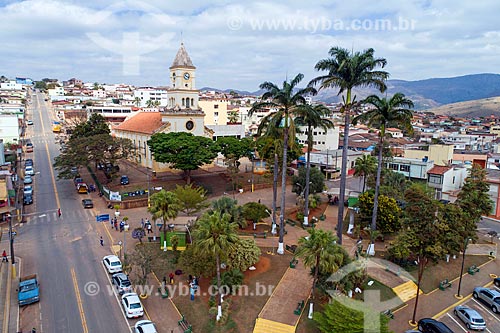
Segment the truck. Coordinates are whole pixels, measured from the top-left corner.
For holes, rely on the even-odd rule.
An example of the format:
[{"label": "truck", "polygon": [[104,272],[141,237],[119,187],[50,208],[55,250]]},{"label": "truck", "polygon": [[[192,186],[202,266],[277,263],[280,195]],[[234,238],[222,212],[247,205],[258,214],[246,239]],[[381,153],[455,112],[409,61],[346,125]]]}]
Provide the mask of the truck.
[{"label": "truck", "polygon": [[37,302],[40,300],[39,295],[39,285],[37,277],[37,274],[31,274],[33,275],[28,275],[20,278],[20,281],[18,291],[18,298],[19,306],[23,306]]}]

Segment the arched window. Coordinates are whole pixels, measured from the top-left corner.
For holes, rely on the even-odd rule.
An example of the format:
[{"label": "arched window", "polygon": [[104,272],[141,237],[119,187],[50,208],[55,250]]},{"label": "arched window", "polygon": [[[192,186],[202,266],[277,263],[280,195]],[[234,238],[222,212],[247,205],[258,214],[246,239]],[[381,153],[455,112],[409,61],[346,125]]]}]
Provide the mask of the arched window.
[{"label": "arched window", "polygon": [[182,105],[184,108],[185,104],[185,98],[182,98]]},{"label": "arched window", "polygon": [[190,99],[188,98],[186,98],[186,107],[189,108],[190,108]]},{"label": "arched window", "polygon": [[195,99],[191,98],[191,105],[194,106],[194,100]]}]

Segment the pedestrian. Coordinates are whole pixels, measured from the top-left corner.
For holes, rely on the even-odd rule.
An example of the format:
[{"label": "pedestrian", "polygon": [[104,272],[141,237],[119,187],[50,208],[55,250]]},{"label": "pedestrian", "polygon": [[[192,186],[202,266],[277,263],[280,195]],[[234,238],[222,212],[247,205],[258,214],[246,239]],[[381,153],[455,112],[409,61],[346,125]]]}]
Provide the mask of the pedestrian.
[{"label": "pedestrian", "polygon": [[174,275],[172,272],[169,274],[170,284],[174,284]]},{"label": "pedestrian", "polygon": [[165,275],[163,278],[163,286],[166,286],[167,284],[167,280]]},{"label": "pedestrian", "polygon": [[117,232],[118,230],[118,224],[116,218],[114,222],[114,227]]},{"label": "pedestrian", "polygon": [[123,232],[125,224],[123,220],[120,222],[120,232]]},{"label": "pedestrian", "polygon": [[58,214],[59,219],[60,218],[62,214],[61,211],[61,210],[62,209],[58,208],[57,212]]},{"label": "pedestrian", "polygon": [[31,333],[36,333],[36,328],[32,328]]},{"label": "pedestrian", "polygon": [[104,243],[103,238],[104,237],[100,236],[100,245],[103,246],[104,246]]},{"label": "pedestrian", "polygon": [[147,226],[147,231],[148,235],[150,233],[152,233],[152,227],[151,223],[148,223]]},{"label": "pedestrian", "polygon": [[4,250],[2,254],[2,262],[8,262],[8,257],[6,251]]},{"label": "pedestrian", "polygon": [[191,283],[193,278],[193,277],[190,273],[188,276],[188,282]]},{"label": "pedestrian", "polygon": [[141,218],[141,228],[144,229],[145,225],[144,220],[145,219]]}]

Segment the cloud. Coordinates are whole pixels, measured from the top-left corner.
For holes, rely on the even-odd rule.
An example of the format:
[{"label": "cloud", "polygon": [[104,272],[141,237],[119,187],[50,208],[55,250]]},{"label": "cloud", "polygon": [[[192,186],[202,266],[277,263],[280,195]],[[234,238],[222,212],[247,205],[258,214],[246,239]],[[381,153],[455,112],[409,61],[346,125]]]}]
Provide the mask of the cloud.
[{"label": "cloud", "polygon": [[[496,18],[500,5],[497,1],[485,0],[480,2],[431,0],[369,2],[362,0],[340,1],[322,0],[305,3],[301,1],[212,1],[209,6],[203,1],[166,2],[158,0],[151,1],[39,0],[3,1],[0,13],[0,27],[3,45],[0,62],[7,76],[56,77],[62,79],[75,77],[94,82],[123,82],[141,85],[168,85],[168,69],[182,40],[198,70],[197,86],[257,90],[259,84],[265,81],[281,83],[287,76],[291,77],[300,72],[305,73],[306,81],[319,74],[313,69],[316,61],[327,57],[329,48],[335,45],[355,50],[374,47],[377,57],[386,57],[391,77],[409,80],[484,72],[496,72],[499,67],[500,32]],[[134,52],[139,55],[138,71],[132,74],[124,70],[126,55]]]}]

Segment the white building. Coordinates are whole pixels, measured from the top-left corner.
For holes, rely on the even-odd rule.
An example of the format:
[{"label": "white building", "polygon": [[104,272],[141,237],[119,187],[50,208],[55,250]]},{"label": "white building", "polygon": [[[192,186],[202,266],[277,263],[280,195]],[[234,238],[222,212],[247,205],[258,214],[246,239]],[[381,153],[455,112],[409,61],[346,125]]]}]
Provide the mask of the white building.
[{"label": "white building", "polygon": [[23,89],[23,85],[19,83],[15,83],[17,82],[14,80],[12,80],[8,82],[4,82],[0,83],[0,89],[3,90],[21,90]]},{"label": "white building", "polygon": [[[313,149],[322,151],[325,150],[334,150],[338,149],[339,137],[339,127],[334,127],[326,130],[322,128],[312,128],[313,136]],[[307,127],[299,127],[297,130],[297,138],[299,143],[307,147]]]},{"label": "white building", "polygon": [[430,160],[426,158],[421,159],[400,157],[395,157],[389,161],[391,162],[386,163],[386,167],[391,170],[402,174],[406,177],[413,179],[417,179],[426,180],[428,171],[434,167],[434,161]]},{"label": "white building", "polygon": [[17,143],[20,138],[21,132],[20,122],[18,115],[14,114],[0,114],[0,139],[2,139],[4,143]]},{"label": "white building", "polygon": [[153,102],[160,102],[159,106],[164,107],[168,105],[168,95],[166,89],[159,89],[151,87],[141,87],[133,90],[133,100],[140,99],[140,107],[146,107],[149,100]]},{"label": "white building", "polygon": [[448,200],[454,202],[461,187],[462,187],[468,172],[466,168],[462,166],[435,166],[428,171],[428,177],[427,182],[428,186],[435,189],[435,197],[439,200]]}]

